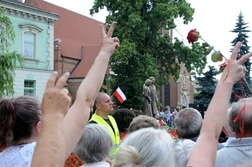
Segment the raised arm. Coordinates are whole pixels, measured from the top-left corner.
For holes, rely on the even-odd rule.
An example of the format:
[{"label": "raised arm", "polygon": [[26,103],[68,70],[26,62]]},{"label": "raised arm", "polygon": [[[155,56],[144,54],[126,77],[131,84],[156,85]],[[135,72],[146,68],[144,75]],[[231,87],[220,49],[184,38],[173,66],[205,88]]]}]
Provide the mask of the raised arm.
[{"label": "raised arm", "polygon": [[252,52],[249,53],[243,56],[238,60],[236,60],[241,44],[239,41],[234,48],[227,66],[223,72],[220,80],[217,85],[214,95],[210,103],[205,116],[202,127],[200,135],[193,150],[187,166],[200,167],[213,167],[215,162],[216,155],[217,149],[218,139],[225,121],[227,117],[227,111],[229,106],[229,102],[233,86],[236,82],[245,77],[246,70],[244,66],[243,68],[243,63],[252,56]]},{"label": "raised arm", "polygon": [[100,51],[93,64],[87,75],[80,85],[77,91],[76,98],[74,103],[69,110],[64,120],[65,139],[66,143],[66,159],[74,149],[76,145],[79,140],[83,130],[88,120],[90,112],[90,109],[94,102],[95,97],[100,89],[104,79],[105,73],[107,69],[109,60],[115,49],[119,47],[119,40],[116,38],[112,38],[113,31],[116,23],[114,21],[110,27],[107,33],[105,32],[106,26],[101,25],[101,29],[103,40],[102,45]]},{"label": "raised arm", "polygon": [[46,89],[43,98],[41,106],[41,110],[43,114],[41,125],[41,132],[37,141],[37,144],[34,153],[32,161],[32,167],[42,167],[63,166],[64,162],[65,154],[65,145],[63,123],[64,117],[67,112],[68,111],[71,99],[68,95],[68,90],[63,88],[69,76],[69,73],[64,74],[56,83],[56,80],[58,75],[55,71],[50,77],[47,83]]}]

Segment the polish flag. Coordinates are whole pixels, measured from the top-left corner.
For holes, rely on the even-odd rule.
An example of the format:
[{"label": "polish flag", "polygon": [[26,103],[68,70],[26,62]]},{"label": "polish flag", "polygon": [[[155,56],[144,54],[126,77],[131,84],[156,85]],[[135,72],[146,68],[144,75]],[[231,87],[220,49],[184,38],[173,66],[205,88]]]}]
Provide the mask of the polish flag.
[{"label": "polish flag", "polygon": [[122,103],[126,100],[126,96],[125,95],[119,87],[118,87],[114,93],[115,97],[116,96],[120,103]]}]

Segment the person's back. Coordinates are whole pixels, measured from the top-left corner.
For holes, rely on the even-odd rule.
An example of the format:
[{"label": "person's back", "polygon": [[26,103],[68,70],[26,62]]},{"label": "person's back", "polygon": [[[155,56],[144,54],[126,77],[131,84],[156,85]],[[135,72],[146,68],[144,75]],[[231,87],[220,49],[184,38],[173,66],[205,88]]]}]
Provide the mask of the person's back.
[{"label": "person's back", "polygon": [[[232,104],[229,113],[228,123],[229,123],[231,130],[232,128],[235,133],[235,137],[237,138],[231,140],[227,143],[225,147],[220,150],[217,151],[216,161],[215,163],[215,167],[230,167],[235,166],[239,164],[241,165],[246,163],[250,160],[252,159],[252,121],[251,106],[252,98],[244,98],[246,99],[241,99],[241,100]],[[244,114],[240,114],[243,109]]]},{"label": "person's back", "polygon": [[242,137],[241,142],[239,138],[231,141],[223,148],[217,151],[216,161],[215,163],[215,167],[235,167],[235,165],[239,164],[243,164],[252,159],[252,138],[250,137],[248,138],[243,138]]},{"label": "person's back", "polygon": [[12,167],[16,166],[21,167],[29,167],[31,164],[31,162],[34,151],[36,144],[36,142],[31,142],[33,143],[23,144],[19,145],[11,146],[7,148],[1,153],[0,154],[0,166],[7,167]]},{"label": "person's back", "polygon": [[196,143],[189,139],[180,139],[179,141],[175,143],[174,147],[175,151],[175,167],[186,167],[186,165],[190,157],[192,150],[194,147]]},{"label": "person's back", "polygon": [[6,98],[1,99],[0,104],[0,148],[5,148],[0,154],[0,166],[9,167],[17,166],[20,167],[25,167],[30,166],[32,158],[36,144],[36,140],[39,134],[40,128],[40,124],[41,114],[40,107],[38,101],[34,97],[26,96],[21,96],[19,97],[10,99]]}]

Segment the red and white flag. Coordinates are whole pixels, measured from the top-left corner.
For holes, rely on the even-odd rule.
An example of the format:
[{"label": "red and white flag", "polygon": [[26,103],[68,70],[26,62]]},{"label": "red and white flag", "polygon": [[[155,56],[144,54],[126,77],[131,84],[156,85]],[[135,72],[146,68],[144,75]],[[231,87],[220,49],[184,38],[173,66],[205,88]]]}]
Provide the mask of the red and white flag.
[{"label": "red and white flag", "polygon": [[122,103],[126,100],[126,96],[125,95],[119,87],[118,87],[114,93],[115,97],[116,96],[120,103]]}]

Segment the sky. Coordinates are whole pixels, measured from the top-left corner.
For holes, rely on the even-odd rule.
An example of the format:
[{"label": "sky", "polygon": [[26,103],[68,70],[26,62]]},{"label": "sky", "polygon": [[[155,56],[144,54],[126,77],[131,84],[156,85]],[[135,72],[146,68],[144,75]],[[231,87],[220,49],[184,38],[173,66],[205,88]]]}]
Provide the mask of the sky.
[{"label": "sky", "polygon": [[[248,0],[187,0],[187,2],[191,4],[191,7],[195,9],[194,18],[192,22],[187,25],[183,25],[182,20],[178,19],[176,21],[177,27],[175,31],[174,30],[174,35],[184,42],[186,45],[190,46],[186,38],[188,33],[191,29],[195,29],[200,32],[201,36],[211,45],[217,50],[221,51],[221,52],[225,57],[229,58],[230,54],[231,45],[231,41],[236,37],[234,33],[229,32],[234,29],[236,22],[241,11],[243,15],[244,23],[248,23],[248,29],[252,31],[252,14],[251,7]],[[89,11],[92,7],[94,0],[45,0],[49,2],[73,11],[102,22],[105,22],[105,18],[107,14],[107,10],[103,10],[93,16],[90,16]],[[252,47],[252,32],[246,34],[249,36],[248,41],[248,45]],[[212,63],[210,59],[210,55],[208,55],[208,61],[210,65],[214,65],[217,69],[220,63]]]}]

